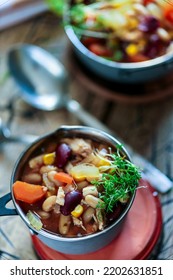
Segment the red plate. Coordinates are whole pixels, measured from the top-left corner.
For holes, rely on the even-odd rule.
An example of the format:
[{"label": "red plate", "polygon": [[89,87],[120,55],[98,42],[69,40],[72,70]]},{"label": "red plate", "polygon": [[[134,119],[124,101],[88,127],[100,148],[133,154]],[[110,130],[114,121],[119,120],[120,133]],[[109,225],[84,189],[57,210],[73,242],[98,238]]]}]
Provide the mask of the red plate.
[{"label": "red plate", "polygon": [[69,255],[61,253],[52,249],[47,246],[34,235],[32,237],[33,244],[37,253],[41,259],[48,260],[67,260],[65,259],[75,260],[79,259],[84,260],[93,260],[91,259],[100,260],[108,259],[113,260],[138,260],[147,259],[150,255],[155,247],[160,236],[162,227],[162,216],[161,207],[157,192],[150,186],[148,182],[141,180],[140,185],[143,186],[147,186],[144,188],[139,188],[137,191],[136,197],[132,207],[129,212],[120,235],[107,246],[100,250],[96,252],[83,255]]}]

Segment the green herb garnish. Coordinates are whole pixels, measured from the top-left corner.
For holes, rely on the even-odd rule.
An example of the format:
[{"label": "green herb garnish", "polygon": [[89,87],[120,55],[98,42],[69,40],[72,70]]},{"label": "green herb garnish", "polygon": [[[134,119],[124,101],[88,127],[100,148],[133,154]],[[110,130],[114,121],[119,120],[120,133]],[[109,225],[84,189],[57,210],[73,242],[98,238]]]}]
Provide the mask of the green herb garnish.
[{"label": "green herb garnish", "polygon": [[48,5],[50,9],[51,10],[58,15],[62,15],[65,3],[67,2],[63,0],[45,0],[45,1]]},{"label": "green herb garnish", "polygon": [[117,149],[117,153],[115,154],[110,154],[108,155],[110,159],[110,163],[109,169],[107,173],[103,173],[101,178],[97,181],[92,182],[93,184],[99,188],[103,188],[103,190],[100,196],[100,199],[105,203],[103,203],[97,207],[104,207],[105,211],[108,212],[112,212],[114,207],[118,201],[122,201],[127,199],[130,195],[134,193],[138,184],[140,177],[141,179],[141,174],[139,168],[136,166],[122,155],[120,153],[121,146],[119,145]]}]

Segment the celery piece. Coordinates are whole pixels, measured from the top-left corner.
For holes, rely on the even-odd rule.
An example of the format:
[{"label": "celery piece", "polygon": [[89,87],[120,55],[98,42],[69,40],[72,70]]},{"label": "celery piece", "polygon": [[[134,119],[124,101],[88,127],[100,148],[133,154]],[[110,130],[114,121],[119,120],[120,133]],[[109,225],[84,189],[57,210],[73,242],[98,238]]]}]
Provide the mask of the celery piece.
[{"label": "celery piece", "polygon": [[32,227],[36,229],[37,230],[41,230],[41,229],[43,225],[39,217],[31,211],[29,210],[27,214],[27,217]]}]

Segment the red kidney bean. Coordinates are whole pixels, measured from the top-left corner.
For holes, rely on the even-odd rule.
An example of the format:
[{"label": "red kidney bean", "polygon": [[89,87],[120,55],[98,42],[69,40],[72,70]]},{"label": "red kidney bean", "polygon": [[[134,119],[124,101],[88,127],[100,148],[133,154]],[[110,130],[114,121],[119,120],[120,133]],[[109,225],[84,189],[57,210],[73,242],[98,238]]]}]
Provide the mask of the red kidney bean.
[{"label": "red kidney bean", "polygon": [[65,197],[65,201],[64,205],[60,207],[60,212],[64,215],[66,216],[69,215],[80,202],[82,198],[82,194],[78,191],[75,190],[67,193],[66,193]]},{"label": "red kidney bean", "polygon": [[141,32],[150,33],[155,32],[160,25],[159,21],[154,17],[152,16],[147,16],[149,17],[144,17],[141,21],[139,25],[139,30],[143,31]]},{"label": "red kidney bean", "polygon": [[67,144],[63,143],[59,145],[58,145],[56,149],[56,164],[58,168],[63,168],[66,164],[69,159],[71,154],[71,150],[69,146]]}]

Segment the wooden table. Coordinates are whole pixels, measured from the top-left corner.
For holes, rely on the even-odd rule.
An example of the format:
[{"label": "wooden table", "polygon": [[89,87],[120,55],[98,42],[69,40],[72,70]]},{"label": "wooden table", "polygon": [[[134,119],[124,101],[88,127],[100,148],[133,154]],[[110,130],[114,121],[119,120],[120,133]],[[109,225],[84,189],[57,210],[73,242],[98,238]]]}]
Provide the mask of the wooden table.
[{"label": "wooden table", "polygon": [[[163,80],[152,83],[148,88],[152,97],[152,92],[161,87],[163,96],[160,94],[154,98],[146,98],[141,93],[142,88],[139,87],[139,94],[136,99],[131,95],[121,98],[115,94],[113,98],[110,92],[103,94],[101,88],[99,93],[98,85],[93,85],[93,80],[88,83],[84,75],[76,77],[72,67],[69,67],[72,63],[69,53],[68,41],[62,27],[59,19],[50,13],[45,13],[33,19],[3,31],[0,34],[0,118],[9,125],[13,135],[28,134],[42,135],[57,128],[60,124],[81,124],[78,120],[64,109],[58,110],[51,112],[45,112],[34,109],[21,100],[18,94],[19,91],[12,77],[8,74],[7,61],[7,53],[12,45],[20,43],[25,43],[34,44],[42,47],[49,51],[56,57],[60,58],[69,68],[71,75],[69,90],[71,96],[80,102],[84,108],[114,131],[118,136],[144,156],[156,166],[173,180],[173,89],[169,88],[169,94],[164,95]],[[33,247],[28,230],[19,217],[0,217],[0,249],[12,253],[22,259],[38,259]],[[155,258],[160,259],[173,259],[173,190],[166,194],[159,197],[163,205],[162,209],[163,217],[163,236],[161,245]],[[23,144],[0,144],[0,196],[9,192],[10,178],[13,167],[16,160],[25,147]]]}]

